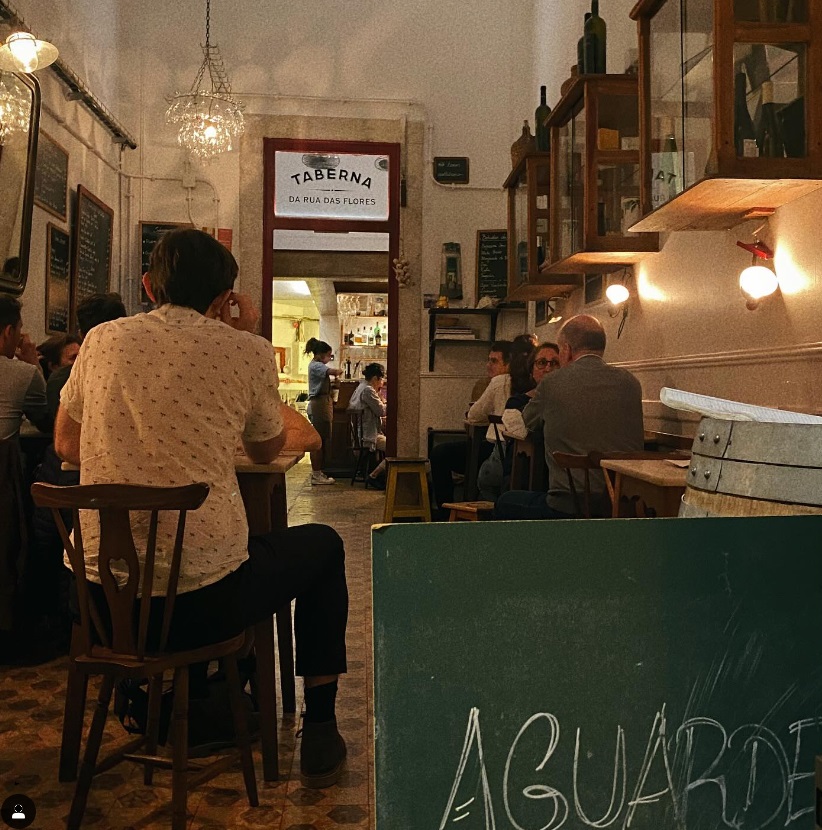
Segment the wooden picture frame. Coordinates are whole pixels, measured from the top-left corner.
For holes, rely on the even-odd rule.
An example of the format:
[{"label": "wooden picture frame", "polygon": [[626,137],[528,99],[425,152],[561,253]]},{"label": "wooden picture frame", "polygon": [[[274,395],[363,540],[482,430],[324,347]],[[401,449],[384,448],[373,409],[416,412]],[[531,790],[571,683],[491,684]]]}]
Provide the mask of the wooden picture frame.
[{"label": "wooden picture frame", "polygon": [[34,192],[34,203],[46,211],[64,222],[68,219],[67,205],[68,201],[68,175],[69,153],[47,133],[41,130],[39,134],[35,167]]},{"label": "wooden picture frame", "polygon": [[48,221],[46,235],[45,327],[48,334],[61,334],[69,332],[71,305],[71,257],[70,234],[64,229]]},{"label": "wooden picture frame", "polygon": [[92,293],[108,293],[111,273],[114,210],[82,185],[77,187],[77,201],[72,232],[71,305],[70,328],[75,326],[77,304]]}]

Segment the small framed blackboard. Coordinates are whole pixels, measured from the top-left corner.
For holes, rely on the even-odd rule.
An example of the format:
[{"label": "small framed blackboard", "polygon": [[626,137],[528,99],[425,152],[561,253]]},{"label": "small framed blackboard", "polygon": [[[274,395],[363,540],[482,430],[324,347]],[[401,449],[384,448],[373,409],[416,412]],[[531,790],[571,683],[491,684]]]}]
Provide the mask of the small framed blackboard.
[{"label": "small framed blackboard", "polygon": [[77,304],[87,296],[94,293],[105,293],[109,291],[112,251],[113,221],[113,210],[83,186],[79,184],[73,230],[72,247],[72,262],[71,321],[74,322],[74,314]]},{"label": "small framed blackboard", "polygon": [[506,229],[477,230],[476,263],[476,301],[486,296],[502,301],[508,296],[508,258],[507,254],[508,236]]},{"label": "small framed blackboard", "polygon": [[469,157],[435,157],[433,161],[433,176],[436,181],[443,184],[469,184]]},{"label": "small framed blackboard", "polygon": [[539,326],[548,322],[548,304],[547,300],[540,300],[535,302],[535,325]]},{"label": "small framed blackboard", "polygon": [[69,233],[50,222],[47,225],[46,280],[46,331],[51,334],[67,333],[69,329],[70,297],[70,238]]},{"label": "small framed blackboard", "polygon": [[[182,227],[191,227],[190,223],[170,222],[158,222],[140,221],[139,225],[141,245],[141,275],[147,273],[149,269],[151,253],[154,247],[161,237],[171,230]],[[149,304],[150,300],[141,284],[141,303]]]},{"label": "small framed blackboard", "polygon": [[37,205],[65,222],[67,218],[68,172],[69,153],[46,133],[40,131],[37,149],[35,171],[34,200]]}]

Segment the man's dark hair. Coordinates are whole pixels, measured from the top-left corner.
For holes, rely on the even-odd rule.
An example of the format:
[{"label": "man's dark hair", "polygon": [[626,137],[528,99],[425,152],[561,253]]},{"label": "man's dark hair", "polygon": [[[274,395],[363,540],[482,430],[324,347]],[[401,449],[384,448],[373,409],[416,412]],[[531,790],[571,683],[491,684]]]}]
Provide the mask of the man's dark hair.
[{"label": "man's dark hair", "polygon": [[366,365],[363,371],[364,376],[366,380],[370,380],[376,377],[382,378],[385,374],[383,366],[378,363],[371,363]]},{"label": "man's dark hair", "polygon": [[84,298],[77,306],[76,312],[78,327],[84,336],[96,326],[100,324],[127,316],[127,312],[121,297],[118,293],[95,293]]},{"label": "man's dark hair", "polygon": [[509,364],[511,355],[512,342],[507,340],[499,340],[492,343],[489,349],[489,352],[497,352],[501,353],[504,364]]},{"label": "man's dark hair", "polygon": [[222,244],[205,232],[191,228],[180,228],[166,233],[156,244],[151,254],[149,272],[149,282],[158,306],[168,303],[190,308],[204,314],[216,297],[225,291],[232,289],[238,272],[238,267],[235,258]]},{"label": "man's dark hair", "polygon": [[57,334],[50,337],[45,341],[37,346],[37,350],[41,357],[41,365],[43,365],[44,373],[47,378],[51,367],[58,367],[64,350],[68,345],[73,344],[80,345],[81,340],[78,336],[66,334]]},{"label": "man's dark hair", "polygon": [[584,351],[587,352],[604,353],[606,346],[606,335],[601,323],[594,317],[590,315],[577,315],[569,320],[562,328],[560,332],[560,340],[564,340],[570,347],[573,353]]},{"label": "man's dark hair", "polygon": [[21,302],[13,296],[6,294],[0,294],[0,333],[8,326],[15,326],[21,321]]}]

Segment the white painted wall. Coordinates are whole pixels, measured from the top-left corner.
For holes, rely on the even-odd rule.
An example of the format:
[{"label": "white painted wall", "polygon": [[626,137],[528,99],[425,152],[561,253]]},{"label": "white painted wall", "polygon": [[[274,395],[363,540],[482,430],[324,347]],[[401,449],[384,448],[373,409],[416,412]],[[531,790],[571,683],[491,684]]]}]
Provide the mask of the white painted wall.
[{"label": "white painted wall", "polygon": [[[472,302],[476,229],[505,226],[505,204],[501,185],[509,169],[509,148],[524,117],[532,121],[539,83],[547,83],[552,106],[575,58],[586,0],[413,0],[403,4],[356,0],[343,4],[249,0],[239,4],[214,0],[212,38],[219,42],[235,88],[247,103],[249,114],[294,113],[321,115],[384,113],[393,105],[429,126],[426,155],[469,155],[472,181],[468,188],[444,188],[427,179],[421,193],[424,220],[422,271],[413,290],[420,295],[438,290],[441,243],[460,241],[467,301]],[[141,149],[124,157],[127,171],[135,177],[121,195],[113,169],[119,159],[105,132],[44,73],[44,128],[70,150],[70,187],[81,182],[115,208],[124,236],[122,279],[128,289],[139,275],[137,220],[183,220],[238,229],[238,158],[233,153],[197,171],[199,181],[189,200],[181,184],[182,156],[163,118],[166,94],[189,86],[199,65],[204,11],[202,0],[128,2],[113,0],[18,0],[17,7],[35,31],[53,39],[70,65],[87,80],[96,94],[136,134]],[[660,254],[648,258],[638,272],[639,298],[633,300],[624,334],[616,341],[616,323],[602,306],[591,310],[603,317],[612,337],[608,357],[632,367],[642,380],[646,398],[654,399],[661,384],[678,385],[763,403],[820,410],[822,398],[815,383],[822,303],[814,218],[822,207],[822,196],[813,196],[779,211],[772,221],[784,293],[754,312],[747,311],[737,288],[737,275],[747,257],[732,244],[746,233],[669,234]],[[474,377],[482,373],[483,347],[470,347],[443,357],[432,377],[427,374],[426,320],[421,324],[421,426],[457,426]],[[42,336],[46,214],[35,208],[30,285],[25,294],[27,323],[37,337]],[[635,24],[627,17],[634,0],[602,0],[609,35],[608,68],[621,71],[627,50],[635,45]],[[520,317],[505,319],[498,334],[510,336],[527,327]],[[119,226],[115,223],[115,270],[119,278]],[[566,316],[581,307],[576,296],[567,304]],[[537,332],[551,340],[557,333],[547,326]]]}]

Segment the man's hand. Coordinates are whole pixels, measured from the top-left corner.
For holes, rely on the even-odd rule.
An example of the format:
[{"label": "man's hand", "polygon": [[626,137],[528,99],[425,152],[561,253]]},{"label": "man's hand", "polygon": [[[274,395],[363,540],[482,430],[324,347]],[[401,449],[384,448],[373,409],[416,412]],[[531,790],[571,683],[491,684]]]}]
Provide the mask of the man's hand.
[{"label": "man's hand", "polygon": [[254,306],[251,298],[247,295],[232,292],[220,309],[220,320],[236,329],[254,333],[257,329],[261,314]]},{"label": "man's hand", "polygon": [[36,347],[34,343],[27,334],[22,334],[19,341],[15,354],[18,359],[31,365],[40,366]]}]

